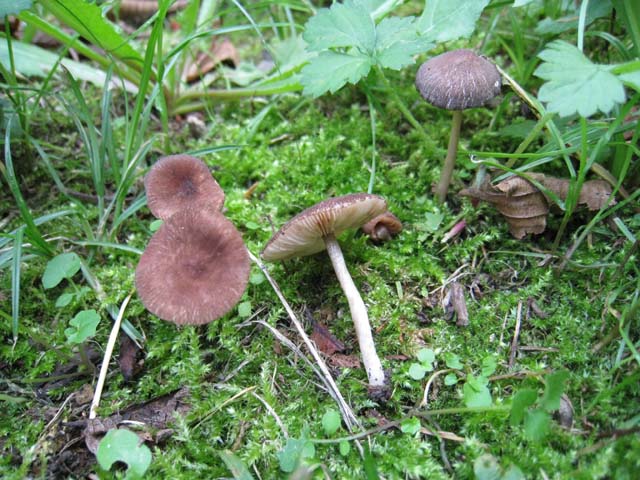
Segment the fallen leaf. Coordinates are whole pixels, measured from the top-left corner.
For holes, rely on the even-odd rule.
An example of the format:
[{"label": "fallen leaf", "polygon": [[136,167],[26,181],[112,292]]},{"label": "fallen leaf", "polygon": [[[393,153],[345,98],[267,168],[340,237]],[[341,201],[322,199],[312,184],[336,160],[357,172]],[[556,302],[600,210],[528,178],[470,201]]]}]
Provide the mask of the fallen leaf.
[{"label": "fallen leaf", "polygon": [[138,361],[138,356],[141,351],[133,340],[127,335],[122,335],[120,343],[120,351],[118,359],[119,366],[124,379],[128,381],[132,380],[141,369],[141,365]]},{"label": "fallen leaf", "polygon": [[222,63],[227,63],[235,67],[240,63],[239,55],[234,45],[227,37],[221,40],[214,39],[210,52],[201,52],[193,63],[186,70],[185,78],[188,83],[191,83],[200,80],[203,76],[211,71],[218,65]]},{"label": "fallen leaf", "polygon": [[360,368],[360,359],[355,355],[348,355],[335,353],[328,358],[328,363],[332,366],[342,368]]},{"label": "fallen leaf", "polygon": [[327,356],[331,356],[337,352],[341,352],[345,350],[345,345],[332,334],[331,333],[326,326],[319,322],[313,321],[313,331],[310,337],[315,343],[319,350]]},{"label": "fallen leaf", "polygon": [[[505,217],[512,235],[518,239],[522,239],[528,234],[540,234],[546,229],[546,219],[553,201],[527,179],[517,176],[512,176],[492,186],[489,179],[479,187],[473,187],[460,191],[459,195],[485,201],[494,205],[499,212]],[[584,182],[578,200],[578,205],[583,205],[592,210],[599,210],[608,201],[612,191],[610,186],[605,180],[594,180]],[[547,176],[543,174],[529,173],[528,177],[537,182],[562,200],[566,200],[569,189],[570,180]],[[615,199],[611,199],[611,205],[615,204]]]}]

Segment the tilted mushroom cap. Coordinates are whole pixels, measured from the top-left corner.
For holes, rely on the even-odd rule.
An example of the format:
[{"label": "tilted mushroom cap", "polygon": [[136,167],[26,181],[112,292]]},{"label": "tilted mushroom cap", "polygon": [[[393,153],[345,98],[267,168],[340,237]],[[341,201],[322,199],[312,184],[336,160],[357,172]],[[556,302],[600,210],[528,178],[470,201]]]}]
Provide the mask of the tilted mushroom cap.
[{"label": "tilted mushroom cap", "polygon": [[444,53],[432,58],[421,65],[416,76],[416,86],[423,98],[434,106],[450,110],[462,110],[481,106],[500,93],[501,83],[501,77],[495,65],[486,59],[469,50],[462,49]]},{"label": "tilted mushroom cap", "polygon": [[362,226],[362,231],[370,237],[373,242],[380,242],[389,241],[391,237],[401,232],[402,230],[402,222],[392,213],[387,211],[377,216]]},{"label": "tilted mushroom cap", "polygon": [[297,256],[310,255],[321,251],[326,248],[323,237],[332,233],[337,236],[342,232],[350,228],[358,228],[387,209],[386,201],[381,196],[361,193],[327,199],[301,212],[284,225],[270,240],[265,247],[261,255],[265,261],[272,261],[283,260]]},{"label": "tilted mushroom cap", "polygon": [[148,205],[153,215],[164,220],[168,218],[176,212],[189,208],[205,208],[218,211],[222,208],[224,201],[224,192],[212,176],[206,164],[199,159],[188,155],[173,155],[164,157],[158,160],[146,175],[144,181]]},{"label": "tilted mushroom cap", "polygon": [[152,237],[137,266],[135,281],[137,290],[142,302],[148,310],[163,319],[179,324],[201,324],[211,322],[228,312],[241,297],[247,284],[250,267],[248,254],[241,236],[235,226],[220,213],[189,209],[173,214]]}]

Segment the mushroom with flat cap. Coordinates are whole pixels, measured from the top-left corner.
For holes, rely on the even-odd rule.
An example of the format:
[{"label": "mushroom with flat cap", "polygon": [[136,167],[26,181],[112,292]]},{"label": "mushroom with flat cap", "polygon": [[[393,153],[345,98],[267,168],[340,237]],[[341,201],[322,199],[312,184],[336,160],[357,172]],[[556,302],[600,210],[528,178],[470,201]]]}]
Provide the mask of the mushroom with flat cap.
[{"label": "mushroom with flat cap", "polygon": [[198,325],[210,322],[220,317],[233,308],[244,292],[248,279],[250,267],[248,253],[240,234],[233,224],[219,212],[191,208],[176,213],[167,219],[151,239],[138,264],[135,275],[136,288],[143,304],[148,310],[162,319],[181,325],[186,324]]},{"label": "mushroom with flat cap", "polygon": [[416,86],[421,96],[428,102],[435,106],[453,111],[452,124],[447,154],[436,190],[438,201],[442,203],[446,197],[456,159],[458,141],[462,119],[462,110],[479,107],[485,104],[500,93],[501,85],[501,77],[495,65],[483,57],[477,55],[469,50],[461,49],[441,54],[432,58],[421,65],[416,76]]},{"label": "mushroom with flat cap", "polygon": [[347,298],[371,392],[383,394],[385,387],[385,374],[380,360],[377,354],[365,305],[347,269],[342,252],[336,238],[343,231],[352,228],[358,228],[371,219],[387,210],[386,200],[376,195],[361,193],[332,198],[319,203],[301,212],[284,225],[268,242],[261,254],[265,261],[283,260],[298,256],[312,255],[326,248],[341,286]]},{"label": "mushroom with flat cap", "polygon": [[163,157],[156,162],[144,178],[144,183],[147,196],[148,207],[155,217],[165,220],[175,213],[188,208],[201,208],[219,211],[224,203],[224,192],[212,176],[207,166],[201,159],[187,155],[182,154]]}]

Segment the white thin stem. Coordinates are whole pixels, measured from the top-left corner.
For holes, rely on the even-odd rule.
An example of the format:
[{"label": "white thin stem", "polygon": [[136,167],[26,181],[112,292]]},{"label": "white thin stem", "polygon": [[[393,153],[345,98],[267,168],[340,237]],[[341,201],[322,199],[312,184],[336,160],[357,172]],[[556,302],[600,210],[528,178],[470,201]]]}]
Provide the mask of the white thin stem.
[{"label": "white thin stem", "polygon": [[99,375],[96,385],[93,399],[90,408],[89,419],[94,419],[97,415],[97,409],[99,405],[102,392],[106,378],[108,368],[120,327],[125,310],[131,298],[132,294],[129,294],[123,302],[116,318],[111,332],[109,337]]},{"label": "white thin stem", "polygon": [[325,244],[339,282],[347,298],[359,345],[363,362],[369,381],[369,385],[375,387],[385,386],[385,376],[380,359],[377,354],[365,305],[346,266],[341,249],[334,235],[330,234],[324,237]]}]

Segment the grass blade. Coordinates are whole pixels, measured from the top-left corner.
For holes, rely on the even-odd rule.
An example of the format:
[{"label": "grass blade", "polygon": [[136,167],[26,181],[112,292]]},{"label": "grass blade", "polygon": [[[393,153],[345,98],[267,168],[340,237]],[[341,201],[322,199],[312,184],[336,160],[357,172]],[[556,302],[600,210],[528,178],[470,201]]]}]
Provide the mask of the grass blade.
[{"label": "grass blade", "polygon": [[13,246],[13,257],[11,273],[12,281],[11,283],[12,287],[11,295],[12,303],[12,331],[14,346],[18,338],[19,315],[20,293],[20,278],[21,272],[22,246],[24,227],[19,227],[14,235]]}]

